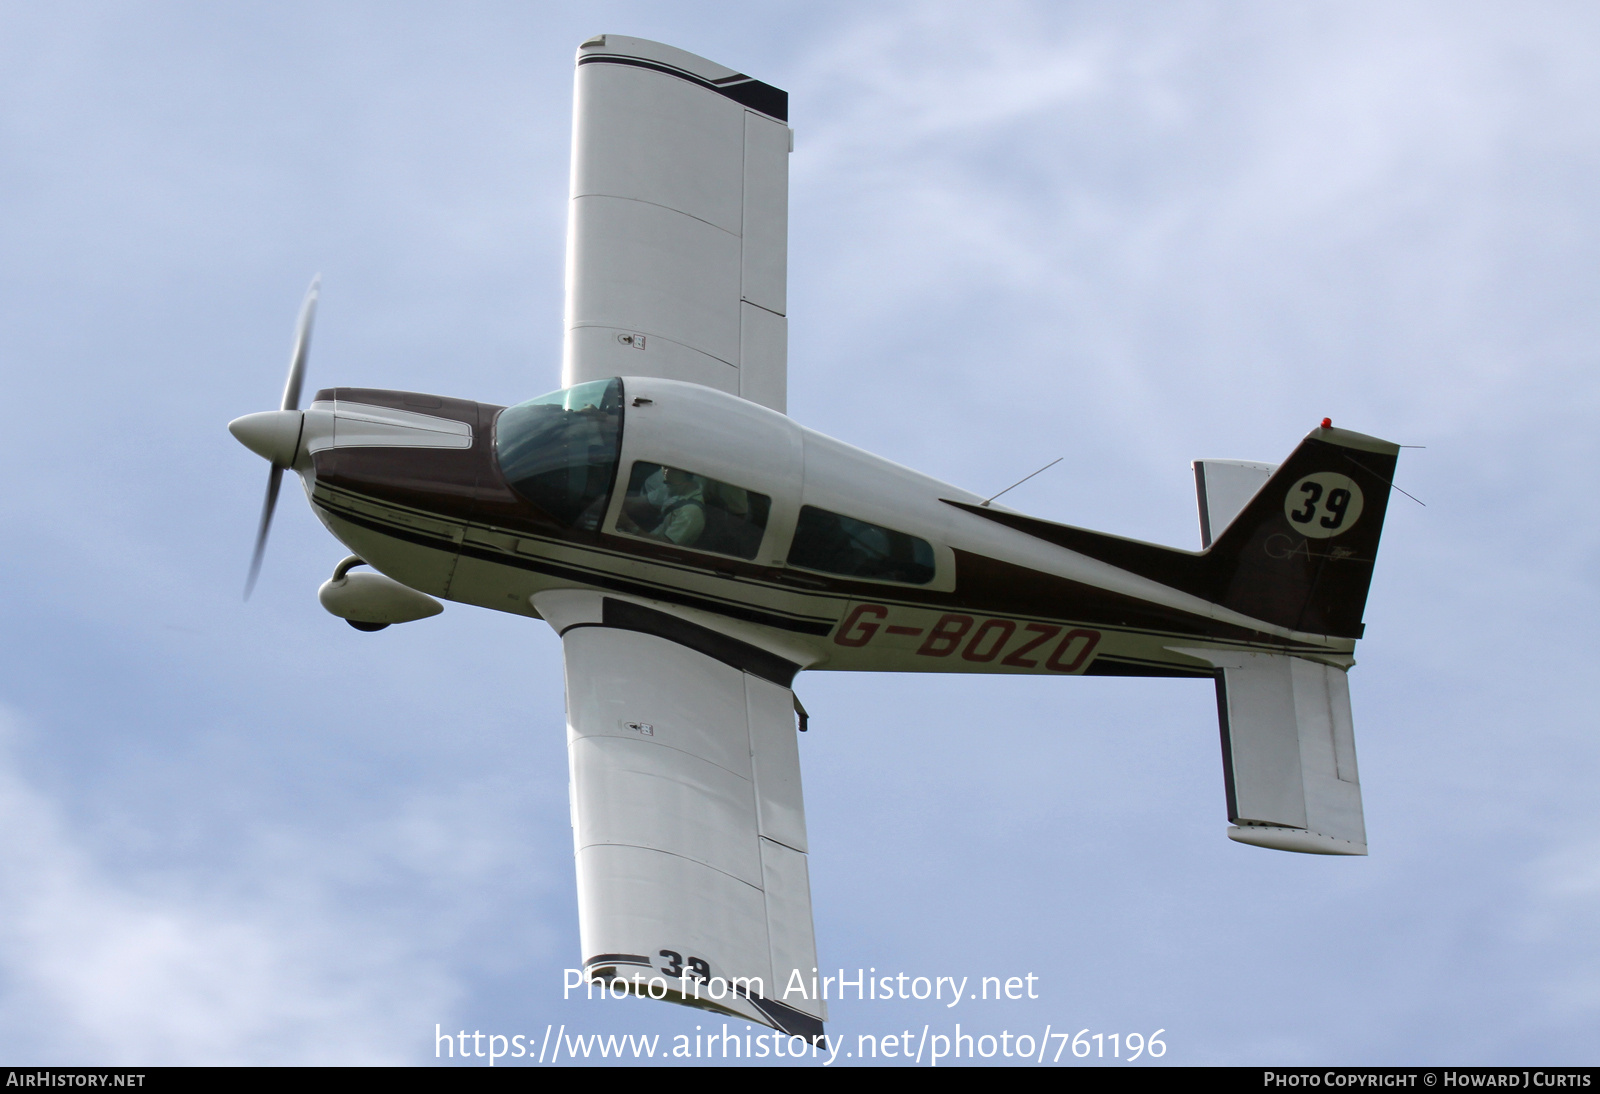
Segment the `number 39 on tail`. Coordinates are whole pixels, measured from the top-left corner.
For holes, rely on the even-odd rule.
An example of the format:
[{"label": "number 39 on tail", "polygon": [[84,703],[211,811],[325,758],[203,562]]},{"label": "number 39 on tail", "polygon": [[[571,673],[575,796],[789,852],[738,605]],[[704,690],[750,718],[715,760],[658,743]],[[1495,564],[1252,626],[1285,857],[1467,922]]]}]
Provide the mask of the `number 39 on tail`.
[{"label": "number 39 on tail", "polygon": [[792,689],[802,669],[1188,677],[1216,683],[1230,837],[1260,847],[1337,856],[1367,853],[1347,686],[1399,447],[1322,421],[1280,465],[1196,461],[1203,550],[1174,549],[1029,517],[810,430],[786,416],[787,94],[706,59],[654,42],[603,34],[578,50],[562,389],[510,408],[418,392],[334,387],[299,406],[316,286],[304,308],[282,408],[233,421],[234,436],[273,465],[250,580],[258,569],[283,471],[297,472],[315,514],[350,553],[318,594],[327,609],[365,631],[436,615],[444,599],[544,620],[563,640],[583,969],[590,977],[813,1037],[821,1035],[827,1002],[793,990],[816,966],[797,731],[807,718]]}]

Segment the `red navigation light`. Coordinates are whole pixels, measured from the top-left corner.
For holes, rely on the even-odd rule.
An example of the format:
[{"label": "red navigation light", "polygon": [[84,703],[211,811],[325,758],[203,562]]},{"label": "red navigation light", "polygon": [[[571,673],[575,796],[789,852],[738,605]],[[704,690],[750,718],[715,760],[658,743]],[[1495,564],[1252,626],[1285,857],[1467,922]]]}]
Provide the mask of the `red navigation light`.
[{"label": "red navigation light", "polygon": [[1332,428],[1332,423],[1331,418],[1325,417],[1321,423],[1322,428]]}]

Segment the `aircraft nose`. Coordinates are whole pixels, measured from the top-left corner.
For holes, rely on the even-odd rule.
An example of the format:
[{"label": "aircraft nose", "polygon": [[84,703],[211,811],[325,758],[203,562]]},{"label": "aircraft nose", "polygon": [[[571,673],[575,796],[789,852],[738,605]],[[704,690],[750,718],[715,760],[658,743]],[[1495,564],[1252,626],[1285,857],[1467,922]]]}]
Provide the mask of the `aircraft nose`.
[{"label": "aircraft nose", "polygon": [[255,413],[238,418],[229,423],[228,429],[241,444],[279,467],[288,467],[293,464],[300,440],[303,424],[303,412],[296,410],[280,410]]}]

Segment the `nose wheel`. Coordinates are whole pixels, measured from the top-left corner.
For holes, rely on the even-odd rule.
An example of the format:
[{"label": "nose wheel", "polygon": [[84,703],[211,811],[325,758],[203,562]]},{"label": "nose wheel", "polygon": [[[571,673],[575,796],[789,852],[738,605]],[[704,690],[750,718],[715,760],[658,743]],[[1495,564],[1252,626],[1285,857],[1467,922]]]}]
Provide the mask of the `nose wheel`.
[{"label": "nose wheel", "polygon": [[318,591],[318,598],[324,608],[362,632],[375,632],[394,624],[427,618],[442,613],[443,605],[431,597],[377,572],[350,573],[354,568],[369,565],[362,558],[351,554],[337,565],[332,576]]},{"label": "nose wheel", "polygon": [[[342,560],[336,567],[329,584],[338,585],[343,584],[347,574],[355,567],[368,565],[359,556],[351,555]],[[376,632],[386,628],[392,624],[385,622],[370,622],[346,617],[346,622],[353,628],[363,632]]]}]

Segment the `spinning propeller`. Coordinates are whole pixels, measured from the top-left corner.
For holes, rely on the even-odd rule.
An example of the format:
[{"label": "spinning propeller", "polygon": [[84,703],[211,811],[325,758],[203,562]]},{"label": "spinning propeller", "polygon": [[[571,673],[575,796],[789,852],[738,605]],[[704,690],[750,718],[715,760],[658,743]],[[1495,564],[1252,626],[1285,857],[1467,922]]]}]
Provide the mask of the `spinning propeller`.
[{"label": "spinning propeller", "polygon": [[248,599],[257,580],[285,468],[293,464],[299,445],[304,418],[298,407],[319,292],[320,274],[309,286],[300,311],[287,379],[280,410],[247,415],[229,423],[229,430],[243,445],[272,462],[252,559],[243,597]]}]

